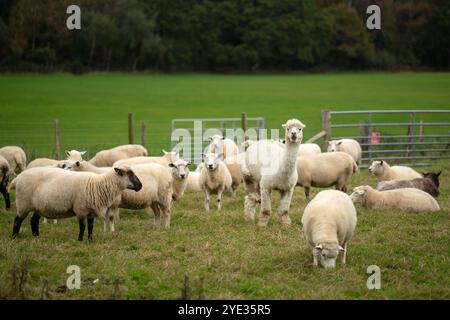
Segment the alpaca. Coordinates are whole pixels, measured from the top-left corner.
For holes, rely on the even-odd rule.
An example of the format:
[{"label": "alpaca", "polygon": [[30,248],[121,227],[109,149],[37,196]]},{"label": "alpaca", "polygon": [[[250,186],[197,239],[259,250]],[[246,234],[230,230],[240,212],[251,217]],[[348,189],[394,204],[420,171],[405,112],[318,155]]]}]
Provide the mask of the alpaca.
[{"label": "alpaca", "polygon": [[261,202],[261,213],[259,219],[258,226],[262,227],[266,227],[271,213],[271,191],[276,190],[280,192],[281,196],[279,207],[279,212],[283,224],[290,225],[289,209],[293,192],[298,178],[296,163],[298,151],[300,145],[303,138],[303,130],[306,126],[297,119],[291,119],[282,125],[285,130],[285,138],[286,144],[284,147],[279,144],[266,140],[260,140],[250,145],[246,151],[244,160],[242,166],[242,171],[247,195],[246,195],[244,204],[246,216],[254,221],[257,203]]}]

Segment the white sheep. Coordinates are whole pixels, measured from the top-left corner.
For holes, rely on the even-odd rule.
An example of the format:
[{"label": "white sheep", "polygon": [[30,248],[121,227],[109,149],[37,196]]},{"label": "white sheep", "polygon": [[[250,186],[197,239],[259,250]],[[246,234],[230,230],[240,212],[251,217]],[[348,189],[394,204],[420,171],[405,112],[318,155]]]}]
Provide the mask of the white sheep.
[{"label": "white sheep", "polygon": [[351,156],[343,152],[334,152],[332,153],[322,153],[312,156],[302,157],[298,157],[296,167],[297,165],[298,178],[297,185],[304,187],[305,196],[309,200],[310,187],[328,187],[335,186],[336,189],[347,193],[347,189],[346,185],[351,176],[358,171],[358,166]]},{"label": "white sheep", "polygon": [[209,146],[208,145],[207,153],[223,154],[223,159],[225,159],[230,156],[234,156],[238,154],[239,150],[236,144],[233,140],[224,137],[220,135],[214,135],[209,138],[211,142]]},{"label": "white sheep", "polygon": [[232,179],[232,183],[231,188],[233,196],[237,195],[236,194],[236,191],[239,187],[242,182],[243,182],[243,178],[241,170],[242,161],[243,161],[245,157],[245,152],[230,156],[229,156],[224,159],[224,162],[228,169],[231,175]]},{"label": "white sheep", "polygon": [[147,156],[148,153],[146,148],[140,145],[123,145],[110,149],[97,152],[95,156],[88,161],[92,164],[99,167],[113,166],[115,162],[119,160],[134,157],[143,156]]},{"label": "white sheep", "polygon": [[123,190],[128,189],[139,191],[143,186],[131,168],[124,166],[111,168],[108,172],[101,174],[86,172],[74,172],[53,168],[43,167],[30,169],[23,172],[11,182],[10,189],[16,189],[16,202],[17,214],[14,221],[13,230],[13,238],[17,237],[22,223],[30,212],[34,212],[30,222],[33,236],[39,236],[39,220],[41,215],[47,218],[66,218],[76,216],[79,222],[79,233],[78,240],[82,242],[85,229],[85,217],[88,221],[88,238],[92,239],[94,217],[106,218],[107,211],[120,195]]},{"label": "white sheep", "polygon": [[19,168],[20,172],[24,171],[26,167],[26,155],[22,148],[15,146],[7,146],[0,148],[0,155],[2,156],[8,161],[11,172],[15,172],[17,167]]},{"label": "white sheep", "polygon": [[328,152],[345,152],[352,156],[356,163],[357,163],[358,167],[361,163],[362,152],[360,144],[356,140],[352,139],[341,139],[339,140],[334,140],[328,141],[327,153]]},{"label": "white sheep", "polygon": [[246,216],[254,220],[257,203],[261,201],[261,214],[259,218],[258,226],[263,227],[267,226],[271,211],[271,191],[276,190],[280,192],[281,196],[279,207],[279,212],[283,224],[290,225],[289,209],[293,192],[298,178],[296,163],[299,146],[303,138],[303,130],[306,126],[297,119],[291,119],[282,125],[285,130],[285,136],[286,146],[265,140],[261,140],[250,145],[245,154],[245,161],[243,161],[242,170],[247,194],[244,203]]},{"label": "white sheep", "polygon": [[4,157],[0,155],[0,192],[4,198],[5,204],[6,209],[10,209],[11,206],[9,193],[7,189],[10,178],[13,174],[13,173],[10,169],[9,163],[8,162]]},{"label": "white sheep", "polygon": [[306,157],[313,156],[318,155],[316,154],[321,154],[321,151],[320,146],[314,143],[303,143],[305,144],[300,144],[298,152],[298,156]]},{"label": "white sheep", "polygon": [[305,237],[311,248],[313,253],[313,262],[314,266],[318,266],[318,260],[324,268],[334,268],[339,253],[342,253],[342,264],[346,263],[347,244],[352,238],[357,222],[357,216],[355,207],[352,201],[348,195],[340,191],[332,190],[325,190],[318,193],[306,207],[301,220]]},{"label": "white sheep", "polygon": [[378,182],[382,181],[399,180],[408,180],[418,178],[422,178],[422,175],[413,169],[405,166],[390,166],[386,161],[380,160],[382,161],[373,161],[370,167],[368,168],[371,173],[377,177]]},{"label": "white sheep", "polygon": [[200,183],[200,172],[190,172],[187,179],[187,184],[185,190],[185,192],[201,192],[202,190]]},{"label": "white sheep", "polygon": [[190,172],[188,167],[191,163],[182,159],[178,159],[170,163],[168,167],[171,167],[171,171],[173,180],[172,187],[173,188],[172,199],[176,201],[180,199],[183,195],[186,189]]},{"label": "white sheep", "polygon": [[177,151],[172,151],[168,152],[164,150],[162,150],[163,152],[163,156],[157,157],[149,157],[145,156],[133,157],[117,161],[114,165],[125,165],[123,164],[130,165],[144,164],[153,163],[157,163],[162,165],[167,166],[171,163],[178,160],[179,159],[179,155]]},{"label": "white sheep", "polygon": [[353,192],[350,197],[354,203],[360,203],[364,208],[384,209],[405,211],[412,212],[426,212],[430,211],[432,212],[441,210],[437,202],[431,195],[421,190],[414,188],[406,188],[382,191],[378,191],[367,185],[365,186],[361,186],[354,188]]},{"label": "white sheep", "polygon": [[87,152],[85,151],[70,150],[66,150],[65,153],[67,157],[67,160],[80,161],[84,160],[83,159],[82,156]]},{"label": "white sheep", "polygon": [[223,158],[223,154],[206,153],[208,154],[203,154],[204,160],[204,165],[200,174],[199,181],[201,187],[203,191],[205,196],[205,200],[204,204],[206,212],[210,210],[210,206],[209,206],[211,194],[217,194],[218,210],[220,210],[222,206],[222,193],[226,190],[231,189],[232,179],[231,175],[227,167],[221,159]]}]

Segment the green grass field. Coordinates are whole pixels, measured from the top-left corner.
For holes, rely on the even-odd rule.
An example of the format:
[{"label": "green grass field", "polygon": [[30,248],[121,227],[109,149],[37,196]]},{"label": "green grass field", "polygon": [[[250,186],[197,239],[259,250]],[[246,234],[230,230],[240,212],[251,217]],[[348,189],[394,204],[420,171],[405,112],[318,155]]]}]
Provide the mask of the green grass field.
[{"label": "green grass field", "polygon": [[[450,165],[443,161],[423,170],[444,170],[441,180],[440,212],[417,214],[358,209],[358,223],[354,239],[350,242],[346,267],[337,262],[337,269],[312,268],[312,255],[304,239],[300,220],[306,201],[301,188],[297,188],[291,207],[292,227],[283,227],[274,213],[267,229],[260,229],[253,223],[244,219],[243,208],[244,189],[240,188],[237,198],[225,197],[223,211],[204,212],[202,194],[188,194],[173,206],[171,230],[152,230],[153,215],[142,211],[122,211],[116,234],[104,233],[102,222],[96,218],[93,241],[77,242],[78,226],[76,219],[59,220],[57,225],[41,223],[41,237],[32,237],[28,219],[24,222],[19,239],[10,239],[15,208],[7,212],[0,198],[0,298],[101,299],[177,299],[181,297],[198,299],[450,299],[450,209]],[[244,110],[250,116],[264,116],[269,128],[278,128],[289,117],[299,117],[307,126],[305,133],[307,139],[320,130],[320,109],[327,107],[333,110],[376,109],[450,109],[450,73],[363,74],[298,75],[149,75],[95,74],[82,76],[60,75],[0,75],[0,145],[24,145],[30,157],[51,155],[53,146],[52,120],[60,119],[62,134],[62,150],[72,148],[93,151],[127,142],[127,112],[133,112],[137,121],[146,120],[149,132],[145,145],[154,153],[169,143],[170,119],[178,117],[239,117]],[[68,265],[78,265],[81,269],[82,289],[59,293],[57,288],[66,284]],[[381,268],[381,290],[368,290],[366,270],[372,264]],[[352,178],[349,189],[362,184],[375,185],[375,178],[362,168],[361,173]],[[183,288],[186,275],[189,289]],[[24,273],[26,280],[19,280]]]}]

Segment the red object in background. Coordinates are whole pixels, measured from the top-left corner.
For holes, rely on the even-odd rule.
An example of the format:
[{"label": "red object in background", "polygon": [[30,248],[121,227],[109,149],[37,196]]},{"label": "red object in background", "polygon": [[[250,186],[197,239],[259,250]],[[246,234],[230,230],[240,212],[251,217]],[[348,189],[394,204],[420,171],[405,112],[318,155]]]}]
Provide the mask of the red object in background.
[{"label": "red object in background", "polygon": [[371,135],[371,144],[379,144],[380,142],[380,132],[372,132]]}]

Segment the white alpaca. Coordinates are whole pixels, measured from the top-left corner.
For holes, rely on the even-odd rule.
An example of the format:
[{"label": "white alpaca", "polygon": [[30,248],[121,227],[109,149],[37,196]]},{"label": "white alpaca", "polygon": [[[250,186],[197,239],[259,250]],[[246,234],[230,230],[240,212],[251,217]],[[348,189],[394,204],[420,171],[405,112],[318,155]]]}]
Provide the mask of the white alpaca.
[{"label": "white alpaca", "polygon": [[284,124],[286,145],[285,147],[279,144],[266,140],[257,141],[250,145],[246,152],[242,167],[242,171],[244,179],[247,194],[245,198],[245,215],[254,221],[257,203],[261,202],[261,214],[259,218],[258,226],[263,227],[267,226],[271,211],[271,194],[272,190],[278,190],[281,195],[279,207],[279,212],[283,224],[290,225],[289,209],[293,192],[298,178],[296,163],[299,146],[303,137],[303,130],[306,126],[297,119],[291,119]]}]

